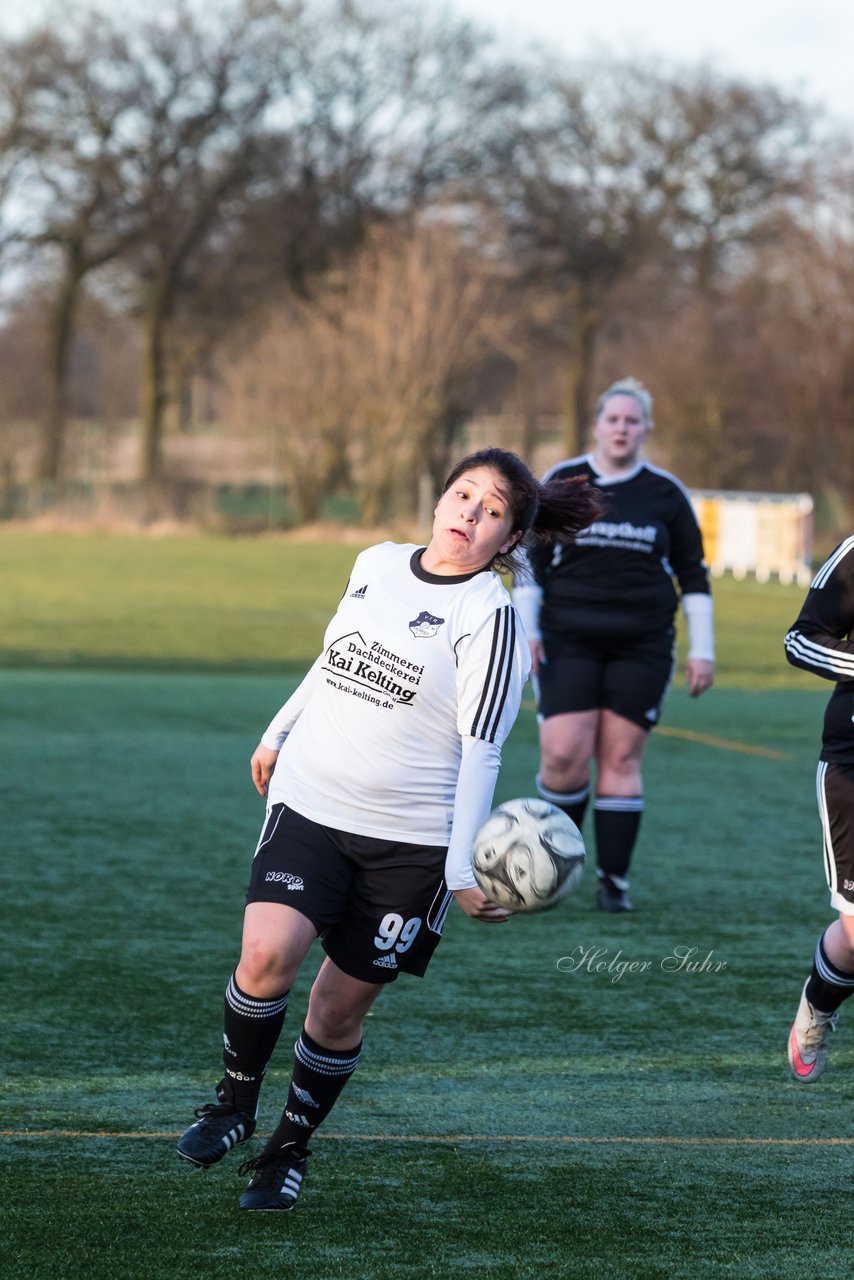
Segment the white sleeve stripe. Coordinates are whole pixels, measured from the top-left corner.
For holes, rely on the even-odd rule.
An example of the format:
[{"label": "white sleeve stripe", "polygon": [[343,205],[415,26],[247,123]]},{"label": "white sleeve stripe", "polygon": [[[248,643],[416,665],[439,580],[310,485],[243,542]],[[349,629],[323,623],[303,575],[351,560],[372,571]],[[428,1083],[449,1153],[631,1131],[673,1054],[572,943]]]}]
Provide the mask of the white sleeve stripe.
[{"label": "white sleeve stripe", "polygon": [[837,886],[836,863],[833,854],[833,848],[830,821],[827,809],[827,803],[825,786],[826,782],[827,763],[820,761],[817,768],[816,781],[817,800],[823,837],[823,852],[826,881],[832,894],[836,892]]},{"label": "white sleeve stripe", "polygon": [[854,678],[854,655],[820,645],[806,639],[797,631],[791,631],[785,638],[785,648],[789,653],[814,667],[820,668],[834,673]]},{"label": "white sleeve stripe", "polygon": [[826,585],[827,580],[843,558],[854,549],[854,534],[844,540],[833,554],[818,571],[811,585],[812,589],[820,589]]},{"label": "white sleeve stripe", "polygon": [[482,697],[472,724],[471,736],[494,742],[508,693],[512,671],[515,642],[515,610],[508,604],[496,610],[489,663],[484,682]]},{"label": "white sleeve stripe", "polygon": [[653,474],[666,479],[673,483],[676,488],[680,490],[691,506],[691,510],[696,522],[696,515],[691,500],[691,496],[689,491],[682,481],[674,474],[660,467],[654,465],[648,462],[645,462],[646,469]]}]

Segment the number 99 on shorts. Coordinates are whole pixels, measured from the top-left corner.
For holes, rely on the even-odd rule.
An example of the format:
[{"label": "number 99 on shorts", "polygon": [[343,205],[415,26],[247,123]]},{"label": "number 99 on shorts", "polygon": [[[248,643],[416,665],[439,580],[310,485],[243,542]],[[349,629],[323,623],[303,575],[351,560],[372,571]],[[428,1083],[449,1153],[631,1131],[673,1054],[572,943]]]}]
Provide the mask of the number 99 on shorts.
[{"label": "number 99 on shorts", "polygon": [[400,954],[404,953],[411,947],[417,936],[422,924],[422,918],[417,916],[406,920],[398,913],[390,912],[385,915],[378,928],[374,943],[378,950],[387,952],[393,949]]}]

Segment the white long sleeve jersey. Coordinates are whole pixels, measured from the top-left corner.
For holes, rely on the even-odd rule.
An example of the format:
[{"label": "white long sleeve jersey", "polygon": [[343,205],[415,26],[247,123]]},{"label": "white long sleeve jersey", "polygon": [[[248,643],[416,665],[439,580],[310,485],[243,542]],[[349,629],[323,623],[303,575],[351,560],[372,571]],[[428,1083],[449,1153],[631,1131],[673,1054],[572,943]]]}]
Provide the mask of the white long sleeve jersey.
[{"label": "white long sleeve jersey", "polygon": [[[299,687],[274,718],[263,736],[264,745],[281,750],[268,792],[268,804],[284,802],[313,821],[345,831],[395,841],[443,846],[453,843],[466,865],[451,888],[474,884],[467,861],[473,835],[488,812],[503,743],[516,718],[530,665],[526,639],[506,589],[491,570],[453,577],[430,575],[420,565],[421,548],[385,542],[358,555],[340,606],[326,629],[322,652]],[[475,798],[454,821],[461,767]]]}]

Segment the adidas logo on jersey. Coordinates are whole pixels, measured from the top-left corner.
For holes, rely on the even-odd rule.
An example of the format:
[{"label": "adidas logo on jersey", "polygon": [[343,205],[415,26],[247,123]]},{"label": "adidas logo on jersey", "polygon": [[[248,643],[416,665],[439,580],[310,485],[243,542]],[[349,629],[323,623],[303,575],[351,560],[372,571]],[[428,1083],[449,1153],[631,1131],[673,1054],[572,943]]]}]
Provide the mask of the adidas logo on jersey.
[{"label": "adidas logo on jersey", "polygon": [[357,589],[350,593],[350,598],[360,599],[364,599],[366,595],[367,588],[367,584]]},{"label": "adidas logo on jersey", "polygon": [[374,966],[392,969],[397,969],[398,967],[395,956],[391,954],[386,954],[376,958],[373,962]]}]

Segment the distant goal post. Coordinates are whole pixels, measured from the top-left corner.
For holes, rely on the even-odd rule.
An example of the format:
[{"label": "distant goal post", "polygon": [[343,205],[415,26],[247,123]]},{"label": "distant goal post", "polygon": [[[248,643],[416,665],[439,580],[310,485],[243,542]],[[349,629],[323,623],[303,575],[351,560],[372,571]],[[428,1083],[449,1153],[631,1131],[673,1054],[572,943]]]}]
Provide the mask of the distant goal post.
[{"label": "distant goal post", "polygon": [[813,500],[809,494],[779,494],[691,489],[689,493],[702,531],[706,559],[714,577],[729,571],[737,580],[752,575],[761,583],[776,577],[781,583],[808,586],[812,579]]}]

